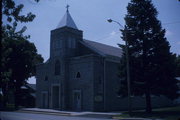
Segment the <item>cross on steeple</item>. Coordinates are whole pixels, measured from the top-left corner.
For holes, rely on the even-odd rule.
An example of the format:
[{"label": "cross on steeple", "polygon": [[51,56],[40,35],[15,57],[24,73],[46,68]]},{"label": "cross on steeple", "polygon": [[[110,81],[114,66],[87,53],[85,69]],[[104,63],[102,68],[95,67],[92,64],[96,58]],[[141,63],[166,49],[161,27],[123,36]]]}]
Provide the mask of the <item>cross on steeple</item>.
[{"label": "cross on steeple", "polygon": [[64,16],[63,17],[57,27],[57,28],[61,28],[66,26],[67,27],[73,28],[78,30],[78,29],[75,23],[74,22],[74,21],[71,16],[68,10],[69,9],[69,5],[67,3],[66,9],[67,9]]},{"label": "cross on steeple", "polygon": [[67,9],[67,13],[70,6],[67,4],[66,9]]}]

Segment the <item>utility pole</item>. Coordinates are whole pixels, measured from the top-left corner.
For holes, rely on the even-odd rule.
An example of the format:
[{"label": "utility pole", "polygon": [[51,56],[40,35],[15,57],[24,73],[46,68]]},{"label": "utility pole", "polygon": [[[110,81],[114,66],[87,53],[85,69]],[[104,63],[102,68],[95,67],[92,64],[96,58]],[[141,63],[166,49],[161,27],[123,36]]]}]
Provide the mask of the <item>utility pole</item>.
[{"label": "utility pole", "polygon": [[131,100],[131,93],[130,78],[129,63],[129,56],[128,47],[129,47],[127,39],[127,30],[126,26],[124,27],[118,22],[111,19],[106,20],[110,23],[113,22],[117,24],[122,28],[125,30],[125,46],[126,58],[126,62],[127,76],[127,81],[128,95],[128,110],[130,116],[132,111]]}]

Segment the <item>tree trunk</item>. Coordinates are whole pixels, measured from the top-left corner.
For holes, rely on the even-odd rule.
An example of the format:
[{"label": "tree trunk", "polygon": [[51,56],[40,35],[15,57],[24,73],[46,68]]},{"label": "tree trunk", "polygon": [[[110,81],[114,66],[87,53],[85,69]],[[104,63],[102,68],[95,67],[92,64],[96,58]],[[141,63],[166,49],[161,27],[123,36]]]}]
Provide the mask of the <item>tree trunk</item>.
[{"label": "tree trunk", "polygon": [[3,97],[2,102],[2,108],[3,110],[6,109],[6,104],[8,103],[8,99],[7,95],[8,95],[7,91],[6,91],[4,87],[4,89],[2,88],[3,95],[2,99]]},{"label": "tree trunk", "polygon": [[15,102],[15,107],[18,108],[18,107],[22,101],[21,102],[20,95],[21,95],[20,92],[20,87],[16,87],[16,91],[14,91],[14,96],[15,94],[14,98]]},{"label": "tree trunk", "polygon": [[146,98],[146,111],[147,113],[151,113],[152,112],[151,101],[151,96],[150,91],[147,87],[146,89],[146,94],[145,92]]},{"label": "tree trunk", "polygon": [[9,87],[7,83],[4,83],[2,86],[3,99],[2,103],[3,101],[3,109],[6,109],[7,105],[7,104],[9,101],[8,95],[9,93]]}]

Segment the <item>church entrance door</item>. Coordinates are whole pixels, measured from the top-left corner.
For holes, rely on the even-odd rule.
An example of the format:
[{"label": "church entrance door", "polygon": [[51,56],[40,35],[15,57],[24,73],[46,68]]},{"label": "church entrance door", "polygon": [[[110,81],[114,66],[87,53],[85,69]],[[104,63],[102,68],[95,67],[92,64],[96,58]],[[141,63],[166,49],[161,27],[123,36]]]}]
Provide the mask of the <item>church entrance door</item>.
[{"label": "church entrance door", "polygon": [[60,91],[59,86],[53,86],[52,89],[52,104],[54,109],[59,109],[59,105],[60,101],[59,96],[60,98],[59,94],[59,92],[60,94],[59,89]]},{"label": "church entrance door", "polygon": [[74,90],[73,93],[73,110],[77,111],[81,111],[81,91],[79,90]]},{"label": "church entrance door", "polygon": [[48,92],[47,91],[43,91],[42,94],[42,107],[44,108],[48,108]]}]

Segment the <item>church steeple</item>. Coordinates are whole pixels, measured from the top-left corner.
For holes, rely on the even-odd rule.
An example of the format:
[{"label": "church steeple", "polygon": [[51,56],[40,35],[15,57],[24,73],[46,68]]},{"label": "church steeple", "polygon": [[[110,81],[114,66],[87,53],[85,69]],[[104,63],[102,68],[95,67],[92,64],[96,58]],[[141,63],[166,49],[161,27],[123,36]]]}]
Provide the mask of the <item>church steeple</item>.
[{"label": "church steeple", "polygon": [[78,29],[70,14],[68,8],[69,10],[69,5],[66,6],[67,9],[65,14],[58,25],[57,28],[65,27],[66,26],[71,28]]}]

